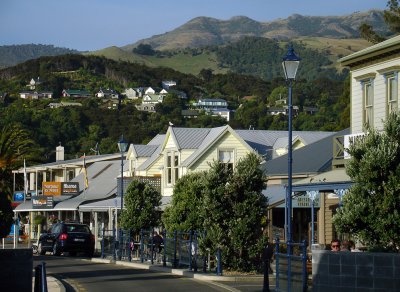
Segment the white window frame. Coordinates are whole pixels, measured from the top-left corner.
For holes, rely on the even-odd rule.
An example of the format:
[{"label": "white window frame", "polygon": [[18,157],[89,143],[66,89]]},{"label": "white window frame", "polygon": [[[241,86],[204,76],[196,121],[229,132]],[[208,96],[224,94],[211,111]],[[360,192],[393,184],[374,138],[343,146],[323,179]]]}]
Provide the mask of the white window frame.
[{"label": "white window frame", "polygon": [[394,112],[398,112],[398,74],[396,71],[395,73],[391,74],[386,77],[386,83],[387,103],[387,107],[386,105],[387,111],[387,116]]},{"label": "white window frame", "polygon": [[166,168],[165,175],[165,181],[167,186],[173,186],[175,183],[179,178],[179,152],[175,151],[168,151],[167,150],[166,155],[165,166],[166,164],[165,170]]},{"label": "white window frame", "polygon": [[220,148],[222,149],[218,149],[218,161],[226,165],[232,170],[236,167],[235,166],[236,156],[235,149],[229,148]]},{"label": "white window frame", "polygon": [[374,125],[374,92],[373,79],[363,80],[362,85],[363,107],[363,124],[367,126],[373,127]]}]

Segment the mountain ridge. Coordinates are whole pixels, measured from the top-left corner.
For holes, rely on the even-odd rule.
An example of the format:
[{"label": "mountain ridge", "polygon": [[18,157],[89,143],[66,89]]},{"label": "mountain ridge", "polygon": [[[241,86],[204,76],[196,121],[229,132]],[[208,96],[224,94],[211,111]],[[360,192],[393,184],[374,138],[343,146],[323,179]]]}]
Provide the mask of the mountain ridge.
[{"label": "mountain ridge", "polygon": [[202,16],[194,18],[186,23],[169,32],[162,34],[156,35],[122,47],[121,48],[128,51],[142,43],[149,44],[155,49],[160,50],[171,50],[188,47],[193,48],[214,45],[222,45],[227,43],[236,41],[242,37],[249,36],[254,36],[286,40],[299,37],[320,37],[343,38],[359,38],[358,27],[364,22],[369,24],[376,28],[377,32],[387,35],[389,32],[388,28],[383,19],[383,11],[379,10],[371,10],[363,12],[355,12],[351,14],[342,16],[305,16],[298,14],[294,14],[284,19],[279,19],[268,22],[260,22],[252,19],[246,16],[235,16],[227,20],[220,20],[215,18]]}]

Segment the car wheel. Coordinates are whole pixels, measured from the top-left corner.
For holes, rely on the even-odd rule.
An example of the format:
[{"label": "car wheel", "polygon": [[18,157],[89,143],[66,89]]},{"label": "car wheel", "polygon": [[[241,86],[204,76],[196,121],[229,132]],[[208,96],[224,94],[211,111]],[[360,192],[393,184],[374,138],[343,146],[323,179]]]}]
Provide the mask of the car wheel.
[{"label": "car wheel", "polygon": [[62,255],[61,254],[60,250],[59,250],[57,242],[55,242],[53,246],[53,255],[58,256]]},{"label": "car wheel", "polygon": [[39,243],[37,248],[37,252],[41,255],[45,255],[46,251],[43,249],[42,244],[43,243]]}]

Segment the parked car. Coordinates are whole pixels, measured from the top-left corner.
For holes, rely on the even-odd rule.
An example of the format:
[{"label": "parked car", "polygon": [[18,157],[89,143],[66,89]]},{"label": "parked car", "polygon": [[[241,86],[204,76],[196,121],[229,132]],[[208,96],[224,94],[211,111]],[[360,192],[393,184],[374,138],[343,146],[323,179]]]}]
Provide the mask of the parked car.
[{"label": "parked car", "polygon": [[94,252],[95,239],[93,234],[92,234],[88,225],[79,223],[61,222],[54,224],[49,232],[41,235],[38,244],[38,253],[42,255],[49,251],[58,256],[59,255],[64,252],[68,252],[72,256],[76,255],[77,252],[84,252],[87,256],[92,257]]}]

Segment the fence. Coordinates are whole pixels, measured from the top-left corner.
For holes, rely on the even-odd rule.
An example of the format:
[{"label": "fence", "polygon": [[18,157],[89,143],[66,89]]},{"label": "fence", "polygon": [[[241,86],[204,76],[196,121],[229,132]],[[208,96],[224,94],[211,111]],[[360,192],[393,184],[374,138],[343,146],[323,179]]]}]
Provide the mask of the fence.
[{"label": "fence", "polygon": [[307,292],[307,245],[306,241],[299,243],[287,242],[281,244],[278,237],[276,240],[275,252],[276,272],[276,291],[300,291]]},{"label": "fence", "polygon": [[110,257],[115,260],[130,261],[151,262],[151,264],[158,264],[164,266],[170,266],[174,268],[187,268],[192,271],[196,272],[200,270],[204,272],[210,271],[215,266],[218,275],[222,275],[222,267],[220,250],[214,257],[207,252],[203,253],[199,248],[199,244],[205,237],[207,233],[194,231],[186,232],[174,231],[172,232],[164,230],[159,237],[155,236],[154,230],[141,230],[139,235],[135,237],[129,231],[123,230],[110,230],[102,229],[101,256],[103,258]]}]

